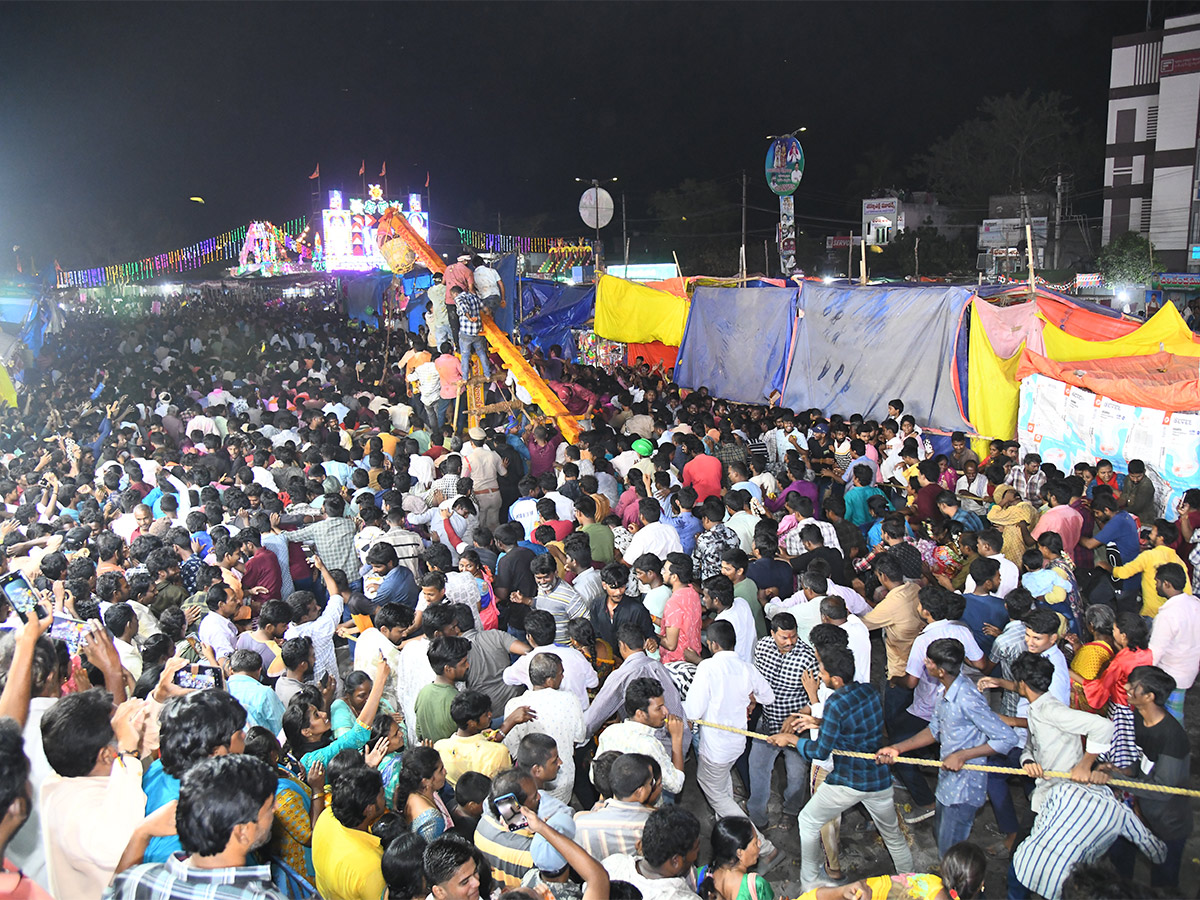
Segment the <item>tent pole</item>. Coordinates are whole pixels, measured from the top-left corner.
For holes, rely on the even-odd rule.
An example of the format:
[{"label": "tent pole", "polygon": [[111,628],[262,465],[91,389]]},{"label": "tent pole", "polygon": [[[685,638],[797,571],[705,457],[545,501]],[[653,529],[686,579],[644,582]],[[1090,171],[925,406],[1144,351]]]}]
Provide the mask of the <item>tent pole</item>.
[{"label": "tent pole", "polygon": [[1025,226],[1027,246],[1027,253],[1029,272],[1029,282],[1028,287],[1029,293],[1031,300],[1035,295],[1035,269],[1031,225],[1027,222]]}]

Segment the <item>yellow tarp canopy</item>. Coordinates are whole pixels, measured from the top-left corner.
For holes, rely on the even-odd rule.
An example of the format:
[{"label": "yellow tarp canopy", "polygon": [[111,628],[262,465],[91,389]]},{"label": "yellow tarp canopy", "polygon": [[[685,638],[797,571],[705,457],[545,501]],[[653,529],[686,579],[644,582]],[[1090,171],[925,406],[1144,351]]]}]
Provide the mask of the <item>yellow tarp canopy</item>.
[{"label": "yellow tarp canopy", "polygon": [[17,398],[16,391],[6,367],[0,364],[0,404],[15,408],[17,407]]},{"label": "yellow tarp canopy", "polygon": [[680,346],[688,313],[688,301],[671,294],[611,276],[603,275],[597,287],[594,331],[600,338],[627,343],[646,343],[657,341],[672,346]]},{"label": "yellow tarp canopy", "polygon": [[[1094,360],[1147,355],[1163,351],[1181,356],[1200,357],[1200,344],[1196,343],[1191,332],[1173,303],[1166,303],[1148,321],[1124,337],[1105,341],[1092,341],[1073,336],[1047,321],[1042,328],[1046,357],[1057,362]],[[972,332],[972,352],[974,349],[974,337]]]},{"label": "yellow tarp canopy", "polygon": [[1015,376],[1025,344],[1023,340],[1013,355],[1007,359],[997,356],[987,335],[982,318],[978,315],[971,315],[970,320],[967,390],[971,424],[979,435],[1006,438],[1015,433],[1018,419],[1019,385]]}]

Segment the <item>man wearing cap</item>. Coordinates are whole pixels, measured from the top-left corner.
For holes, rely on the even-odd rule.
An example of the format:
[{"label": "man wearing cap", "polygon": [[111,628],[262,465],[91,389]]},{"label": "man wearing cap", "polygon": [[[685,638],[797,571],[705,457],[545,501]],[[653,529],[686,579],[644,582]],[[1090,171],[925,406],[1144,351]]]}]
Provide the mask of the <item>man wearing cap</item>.
[{"label": "man wearing cap", "polygon": [[639,459],[629,468],[639,470],[646,477],[653,478],[655,470],[654,464],[650,458],[654,451],[654,446],[651,441],[640,437],[632,443],[632,450],[637,453]]},{"label": "man wearing cap", "polygon": [[506,467],[500,456],[486,444],[487,435],[483,429],[477,426],[469,430],[468,435],[470,442],[464,449],[464,457],[467,467],[465,474],[473,480],[473,492],[478,504],[479,520],[480,524],[490,529],[498,527],[501,502],[498,476],[506,473]]},{"label": "man wearing cap", "polygon": [[457,338],[460,328],[460,324],[457,306],[457,292],[452,289],[458,287],[461,292],[469,292],[474,293],[475,287],[472,270],[467,264],[471,257],[469,253],[458,256],[456,262],[447,267],[443,276],[444,281],[446,310],[453,335]]}]

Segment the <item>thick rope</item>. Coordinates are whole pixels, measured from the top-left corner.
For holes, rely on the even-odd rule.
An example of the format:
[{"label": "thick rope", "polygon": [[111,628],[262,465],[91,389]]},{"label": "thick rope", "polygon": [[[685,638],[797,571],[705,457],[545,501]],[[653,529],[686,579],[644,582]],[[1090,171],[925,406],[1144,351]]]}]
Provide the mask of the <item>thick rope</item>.
[{"label": "thick rope", "polygon": [[[1194,797],[1200,797],[1199,790],[1113,778],[1105,782],[1107,786],[1133,791],[1142,791]],[[703,720],[691,720],[694,724],[725,731],[760,740],[768,740],[769,736],[743,729]],[[964,765],[962,769],[1008,775],[1027,775],[1024,769],[971,763]],[[942,768],[941,760],[901,756],[896,758],[892,764],[906,764],[936,768]],[[833,755],[870,760],[876,760],[876,753],[834,749]],[[1042,777],[1054,779],[1071,779],[1070,772],[1044,771]]]}]

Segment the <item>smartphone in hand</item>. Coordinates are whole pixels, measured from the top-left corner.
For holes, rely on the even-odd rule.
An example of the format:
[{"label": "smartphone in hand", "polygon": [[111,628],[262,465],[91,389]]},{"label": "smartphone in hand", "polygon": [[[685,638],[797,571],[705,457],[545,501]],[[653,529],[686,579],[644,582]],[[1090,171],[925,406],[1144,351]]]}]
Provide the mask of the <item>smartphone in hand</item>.
[{"label": "smartphone in hand", "polygon": [[45,610],[38,602],[38,594],[26,577],[21,572],[10,572],[0,578],[0,593],[16,613],[22,622],[28,622],[31,613],[36,619],[45,616]]},{"label": "smartphone in hand", "polygon": [[224,688],[224,676],[220,667],[201,663],[196,663],[184,667],[177,671],[173,678],[173,683],[180,687],[199,690],[220,689]]},{"label": "smartphone in hand", "polygon": [[520,803],[514,793],[508,793],[496,798],[494,802],[499,817],[509,831],[514,832],[527,827],[528,821],[520,809]]}]

